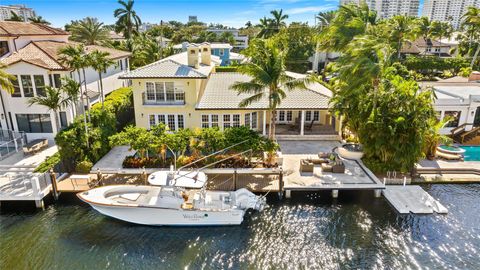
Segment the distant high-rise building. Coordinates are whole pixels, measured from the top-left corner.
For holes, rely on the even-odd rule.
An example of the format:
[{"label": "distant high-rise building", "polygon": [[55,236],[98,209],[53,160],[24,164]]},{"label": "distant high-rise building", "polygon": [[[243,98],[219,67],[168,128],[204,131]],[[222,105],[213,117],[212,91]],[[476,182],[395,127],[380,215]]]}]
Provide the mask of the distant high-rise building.
[{"label": "distant high-rise building", "polygon": [[198,22],[198,20],[197,16],[189,16],[188,19],[189,24],[190,23],[194,23]]},{"label": "distant high-rise building", "polygon": [[351,4],[351,3],[356,4],[364,3],[368,5],[370,9],[375,10],[377,13],[379,18],[383,19],[392,17],[396,15],[418,16],[419,6],[419,0],[340,0],[340,5]]},{"label": "distant high-rise building", "polygon": [[4,21],[10,19],[12,15],[12,12],[23,18],[24,21],[28,21],[28,18],[34,17],[36,16],[35,12],[32,8],[28,8],[24,5],[0,5],[0,21]]},{"label": "distant high-rise building", "polygon": [[466,11],[469,6],[480,7],[480,0],[425,0],[422,15],[427,17],[431,20],[435,20],[445,22],[450,22],[454,28],[458,28],[461,23],[461,18]]}]

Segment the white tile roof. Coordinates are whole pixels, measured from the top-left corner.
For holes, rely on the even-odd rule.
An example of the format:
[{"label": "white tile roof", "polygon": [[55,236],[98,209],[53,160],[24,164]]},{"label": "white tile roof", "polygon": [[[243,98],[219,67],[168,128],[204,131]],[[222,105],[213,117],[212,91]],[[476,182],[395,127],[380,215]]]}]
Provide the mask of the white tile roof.
[{"label": "white tile roof", "polygon": [[119,77],[119,78],[124,79],[147,78],[208,78],[208,73],[206,74],[194,68],[177,62],[171,59],[166,58],[145,66],[139,68],[129,72],[126,74]]},{"label": "white tile roof", "polygon": [[[238,73],[230,72],[212,74],[209,79],[205,91],[196,109],[201,110],[217,110],[240,109],[238,105],[244,99],[250,96],[250,94],[239,94],[234,90],[230,89],[234,82],[240,81],[245,82],[250,80],[249,76]],[[313,89],[287,91],[287,95],[278,107],[278,109],[325,109],[329,108],[329,97]],[[266,97],[263,97],[260,101],[253,103],[245,108],[243,109],[264,109],[268,108],[268,101]]]}]

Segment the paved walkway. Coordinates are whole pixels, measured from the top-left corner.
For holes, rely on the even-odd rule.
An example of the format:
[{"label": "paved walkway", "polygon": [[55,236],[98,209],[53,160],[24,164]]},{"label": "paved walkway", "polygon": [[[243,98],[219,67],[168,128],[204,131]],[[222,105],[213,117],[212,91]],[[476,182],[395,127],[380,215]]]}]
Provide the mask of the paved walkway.
[{"label": "paved walkway", "polygon": [[330,152],[336,147],[340,146],[340,142],[330,141],[279,141],[282,153],[284,159],[283,164],[285,189],[309,190],[326,189],[371,189],[384,188],[384,185],[378,181],[371,171],[366,168],[361,161],[343,160],[345,167],[345,173],[338,173],[322,172],[320,165],[315,165],[313,173],[300,173],[300,159],[313,158],[318,158],[318,152]]},{"label": "paved walkway", "polygon": [[[117,146],[113,148],[92,167],[92,172],[96,172],[98,168],[101,172],[115,172],[125,170],[122,166],[124,159],[128,156],[134,155],[137,152],[134,150],[129,150],[130,146]],[[136,171],[139,169],[135,169]]]}]

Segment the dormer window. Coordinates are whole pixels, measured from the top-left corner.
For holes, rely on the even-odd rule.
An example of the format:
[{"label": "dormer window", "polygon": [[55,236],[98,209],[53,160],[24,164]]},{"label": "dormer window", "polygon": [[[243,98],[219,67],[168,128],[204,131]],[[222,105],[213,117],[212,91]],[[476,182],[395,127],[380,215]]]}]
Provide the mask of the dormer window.
[{"label": "dormer window", "polygon": [[9,53],[8,41],[0,41],[0,57],[6,55],[8,53]]},{"label": "dormer window", "polygon": [[203,51],[206,52],[208,51],[208,48],[203,48]]},{"label": "dormer window", "polygon": [[196,53],[195,50],[190,50],[190,54],[195,54]]}]

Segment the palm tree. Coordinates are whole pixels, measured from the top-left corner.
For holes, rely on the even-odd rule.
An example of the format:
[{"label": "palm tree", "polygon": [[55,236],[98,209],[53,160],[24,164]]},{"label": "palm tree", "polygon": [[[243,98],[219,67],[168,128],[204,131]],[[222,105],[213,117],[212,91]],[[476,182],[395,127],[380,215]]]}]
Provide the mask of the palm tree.
[{"label": "palm tree", "polygon": [[105,28],[103,23],[99,22],[97,18],[87,17],[83,19],[72,25],[71,30],[72,36],[71,38],[72,40],[81,42],[87,45],[95,45],[100,43],[105,40],[109,39],[109,31]]},{"label": "palm tree", "polygon": [[[320,29],[320,31],[324,31],[324,29],[328,28],[334,19],[337,13],[337,11],[329,11],[325,12],[319,12],[319,14],[315,17],[318,21],[318,25]],[[315,53],[314,67],[313,70],[317,70],[318,68],[319,59],[320,47],[320,41],[318,36],[317,39]],[[327,77],[326,76],[326,70],[329,60],[329,52],[327,49],[325,52],[326,56],[323,71],[323,78]]]},{"label": "palm tree", "polygon": [[476,33],[475,37],[477,42],[477,48],[474,54],[471,62],[470,66],[472,69],[474,65],[476,61],[476,60],[480,53],[480,33],[480,20],[480,8],[472,7],[468,7],[467,11],[462,17],[463,21],[462,22],[462,26],[466,28],[470,28],[474,33]]},{"label": "palm tree", "polygon": [[[453,28],[449,22],[432,21],[432,35],[436,38],[438,38],[440,44],[442,43],[442,39],[445,38],[449,38],[452,36],[453,32]],[[439,57],[441,53],[442,52],[439,52]]]},{"label": "palm tree", "polygon": [[72,104],[72,112],[74,116],[76,115],[76,111],[78,99],[80,98],[81,86],[78,82],[68,77],[65,77],[61,79],[63,80],[61,88],[63,92],[67,95],[69,104]]},{"label": "palm tree", "polygon": [[433,36],[434,38],[435,34],[434,29],[432,25],[432,21],[427,17],[422,17],[417,20],[416,24],[417,26],[415,30],[417,38],[418,36],[422,37],[426,44]]},{"label": "palm tree", "polygon": [[2,69],[6,66],[1,63],[0,64],[0,87],[5,91],[8,93],[13,93],[14,89],[14,87],[12,81],[17,79],[16,78],[16,77],[7,73]]},{"label": "palm tree", "polygon": [[389,30],[392,38],[392,42],[396,49],[397,53],[397,58],[399,59],[401,55],[401,51],[402,47],[406,42],[410,42],[414,37],[414,24],[415,20],[413,17],[401,15],[398,15],[393,17],[387,21],[387,26],[388,26],[387,30]]},{"label": "palm tree", "polygon": [[261,29],[257,36],[259,38],[267,38],[271,36],[272,34],[271,21],[272,20],[265,17],[264,17],[260,19],[260,24],[257,26]]},{"label": "palm tree", "polygon": [[33,23],[43,24],[46,25],[50,25],[51,23],[47,21],[41,16],[34,16],[36,17],[32,17],[28,18],[29,21]]},{"label": "palm tree", "polygon": [[317,21],[318,19],[318,24],[317,24],[320,28],[320,30],[324,28],[329,26],[335,17],[337,13],[337,11],[329,11],[325,12],[319,12],[316,16]]},{"label": "palm tree", "polygon": [[330,23],[330,27],[325,28],[319,35],[321,49],[339,52],[344,52],[347,46],[356,36],[364,34],[377,24],[377,16],[375,11],[369,9],[369,8],[365,3],[359,6],[355,5],[342,5],[337,12],[337,14]]},{"label": "palm tree", "polygon": [[286,27],[286,23],[285,20],[288,19],[289,16],[285,14],[283,14],[283,9],[279,9],[281,10],[274,10],[270,12],[273,17],[271,20],[271,24],[274,29],[272,29],[278,33],[282,27],[283,28]]},{"label": "palm tree", "polygon": [[122,7],[115,10],[113,15],[118,19],[116,23],[117,30],[122,31],[127,39],[130,39],[135,27],[135,31],[138,31],[138,28],[141,23],[141,19],[140,18],[133,9],[134,2],[133,0],[129,0],[126,2],[122,0],[117,1]]},{"label": "palm tree", "polygon": [[252,94],[250,97],[243,99],[239,105],[241,107],[245,107],[266,97],[268,100],[268,111],[270,112],[269,129],[268,138],[275,140],[276,108],[286,96],[286,90],[301,89],[306,87],[307,79],[294,79],[286,75],[285,61],[286,53],[278,48],[281,47],[273,40],[260,40],[252,41],[254,49],[246,52],[251,57],[252,61],[244,65],[239,66],[238,71],[243,74],[250,76],[252,80],[245,82],[236,82],[230,87],[240,94]]},{"label": "palm tree", "polygon": [[68,100],[63,97],[63,93],[61,89],[49,86],[45,86],[45,96],[37,96],[29,98],[27,102],[30,107],[35,104],[47,107],[49,111],[53,111],[54,115],[55,129],[55,133],[59,132],[60,126],[58,114],[59,111],[64,108],[68,105]]},{"label": "palm tree", "polygon": [[12,11],[10,11],[11,15],[10,18],[5,20],[6,21],[13,21],[22,22],[24,21],[23,17],[20,16],[16,13]]},{"label": "palm tree", "polygon": [[59,52],[59,62],[63,64],[68,66],[71,70],[77,71],[79,86],[81,83],[81,70],[83,70],[85,86],[85,90],[84,95],[82,93],[80,100],[81,100],[82,108],[85,130],[87,141],[87,148],[88,146],[88,133],[87,120],[85,108],[84,100],[83,96],[85,95],[88,104],[89,100],[87,93],[86,81],[85,72],[85,68],[88,64],[88,57],[85,57],[85,50],[84,45],[80,44],[75,46],[73,45],[69,45],[60,49]]},{"label": "palm tree", "polygon": [[99,73],[98,74],[100,82],[100,92],[102,104],[102,109],[104,106],[104,101],[105,97],[103,89],[102,74],[102,72],[106,72],[107,68],[113,65],[115,62],[109,58],[110,53],[106,52],[103,52],[96,50],[89,54],[90,66],[95,70]]}]

